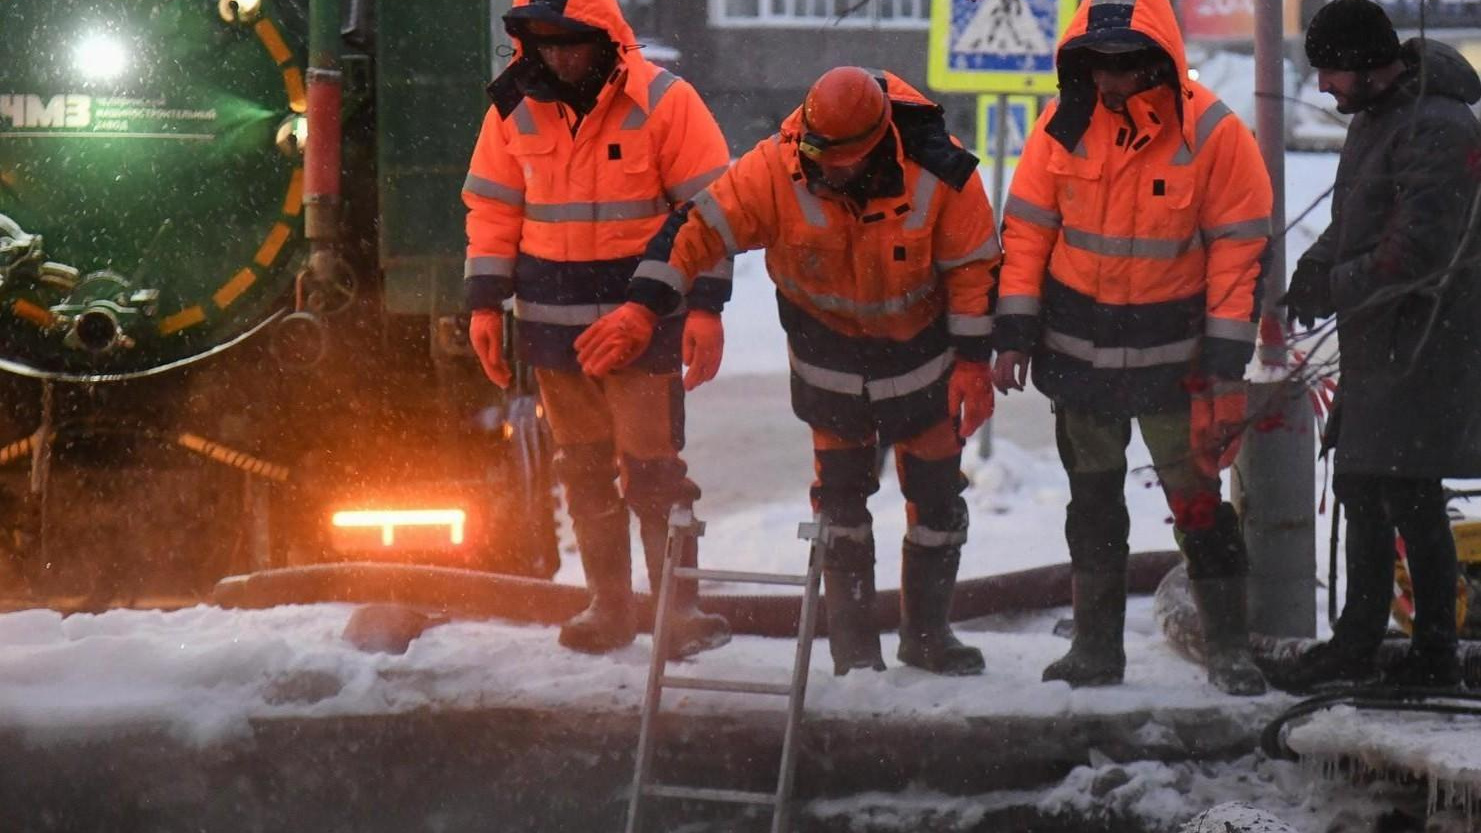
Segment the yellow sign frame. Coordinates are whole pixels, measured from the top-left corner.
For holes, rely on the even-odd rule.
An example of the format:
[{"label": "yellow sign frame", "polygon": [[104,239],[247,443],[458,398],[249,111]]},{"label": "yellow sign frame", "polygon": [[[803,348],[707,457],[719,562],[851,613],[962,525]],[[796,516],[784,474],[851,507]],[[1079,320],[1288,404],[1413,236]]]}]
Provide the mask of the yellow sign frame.
[{"label": "yellow sign frame", "polygon": [[[1052,64],[1048,70],[977,70],[953,69],[950,65],[950,33],[953,4],[965,0],[932,0],[928,62],[928,85],[931,89],[942,92],[1056,95],[1058,90],[1058,79]],[[1057,0],[1058,24],[1052,48],[1057,46],[1078,5],[1076,0]],[[974,2],[997,2],[997,0],[970,0]]]}]

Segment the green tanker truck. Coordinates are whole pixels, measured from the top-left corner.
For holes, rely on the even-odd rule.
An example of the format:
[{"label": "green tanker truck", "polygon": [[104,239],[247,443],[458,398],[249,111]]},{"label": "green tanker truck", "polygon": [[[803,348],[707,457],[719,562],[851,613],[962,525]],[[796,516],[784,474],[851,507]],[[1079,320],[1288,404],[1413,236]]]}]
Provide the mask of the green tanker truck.
[{"label": "green tanker truck", "polygon": [[549,577],[557,564],[547,442],[527,378],[508,396],[483,381],[467,349],[461,306],[462,230],[461,181],[487,103],[482,90],[494,66],[493,8],[484,0],[10,0],[0,7],[0,28],[11,45],[0,61],[0,598],[74,598],[93,606],[157,595],[198,596],[226,574],[325,562],[405,560]]}]

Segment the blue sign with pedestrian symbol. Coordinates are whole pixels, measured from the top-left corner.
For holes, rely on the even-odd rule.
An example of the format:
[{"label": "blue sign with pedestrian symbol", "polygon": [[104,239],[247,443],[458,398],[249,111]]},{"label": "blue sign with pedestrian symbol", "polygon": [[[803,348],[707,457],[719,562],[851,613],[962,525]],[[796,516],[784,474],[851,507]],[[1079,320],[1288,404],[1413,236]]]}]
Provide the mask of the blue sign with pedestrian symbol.
[{"label": "blue sign with pedestrian symbol", "polygon": [[1054,67],[1055,46],[1075,10],[1075,0],[933,0],[928,86],[940,91],[1055,94],[1057,85]]},{"label": "blue sign with pedestrian symbol", "polygon": [[1022,153],[1027,137],[1037,118],[1038,102],[1034,96],[1003,96],[990,94],[978,96],[978,110],[976,144],[976,154],[984,163],[993,162],[996,151],[996,134],[1000,109],[1000,100],[1006,97],[1009,116],[1006,127],[1004,162],[1015,165]]}]

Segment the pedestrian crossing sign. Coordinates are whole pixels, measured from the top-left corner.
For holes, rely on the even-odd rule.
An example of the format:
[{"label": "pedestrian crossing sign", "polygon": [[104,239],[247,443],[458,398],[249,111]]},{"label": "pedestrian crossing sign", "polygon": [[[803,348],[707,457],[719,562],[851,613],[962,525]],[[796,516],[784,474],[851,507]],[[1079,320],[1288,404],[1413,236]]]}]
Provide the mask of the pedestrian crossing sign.
[{"label": "pedestrian crossing sign", "polygon": [[1056,94],[1057,78],[1054,68],[1055,47],[1076,8],[1076,0],[932,0],[928,80],[931,89],[948,92]]},{"label": "pedestrian crossing sign", "polygon": [[[1015,165],[1021,155],[1029,134],[1038,117],[1038,100],[1036,96],[1022,95],[1006,96],[1009,117],[1006,123],[1004,163]],[[1001,96],[997,94],[978,95],[976,142],[976,154],[984,164],[993,162],[996,149],[996,133],[1000,109],[999,104]]]}]

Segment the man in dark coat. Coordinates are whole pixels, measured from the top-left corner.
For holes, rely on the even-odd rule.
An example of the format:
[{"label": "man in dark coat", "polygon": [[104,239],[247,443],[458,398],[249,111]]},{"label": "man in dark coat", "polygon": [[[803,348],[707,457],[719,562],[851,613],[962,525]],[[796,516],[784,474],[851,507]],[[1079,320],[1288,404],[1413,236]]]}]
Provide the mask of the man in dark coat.
[{"label": "man in dark coat", "polygon": [[1300,259],[1285,300],[1289,316],[1309,329],[1317,319],[1336,314],[1340,357],[1340,401],[1327,442],[1336,448],[1334,490],[1346,511],[1347,602],[1331,641],[1315,647],[1294,672],[1272,674],[1272,683],[1296,690],[1326,681],[1369,677],[1387,626],[1395,564],[1395,530],[1402,537],[1414,582],[1417,613],[1410,648],[1391,680],[1406,685],[1454,685],[1461,679],[1456,654],[1456,559],[1441,479],[1481,477],[1481,265],[1481,215],[1476,206],[1481,175],[1481,126],[1468,106],[1481,98],[1481,78],[1456,50],[1438,42],[1414,38],[1401,46],[1383,9],[1370,0],[1337,0],[1319,9],[1306,34],[1307,57],[1341,112],[1355,114],[1338,166],[1330,226]]}]

